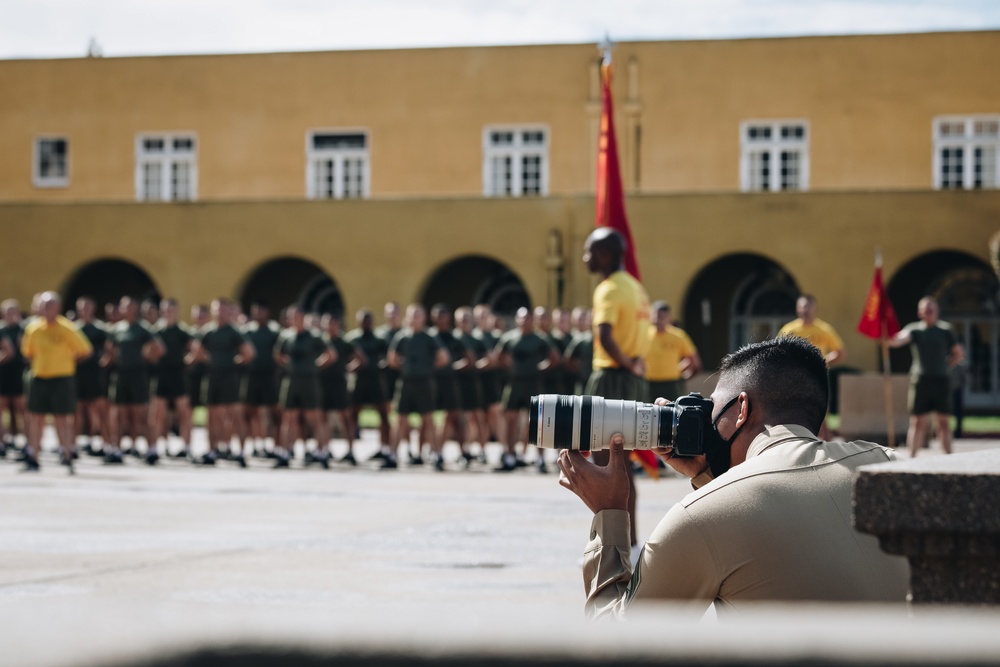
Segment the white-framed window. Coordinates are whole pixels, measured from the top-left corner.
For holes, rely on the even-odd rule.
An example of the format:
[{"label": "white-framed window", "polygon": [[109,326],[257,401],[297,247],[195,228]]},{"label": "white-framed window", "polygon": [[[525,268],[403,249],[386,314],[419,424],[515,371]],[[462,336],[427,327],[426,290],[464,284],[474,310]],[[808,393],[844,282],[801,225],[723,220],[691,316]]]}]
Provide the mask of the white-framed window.
[{"label": "white-framed window", "polygon": [[809,182],[809,124],[803,120],[760,120],[742,122],[740,128],[741,157],[740,170],[741,190],[752,192],[807,191]]},{"label": "white-framed window", "polygon": [[933,158],[933,185],[935,189],[991,189],[1000,187],[1000,170],[997,163],[1000,152],[1000,115],[989,116],[941,117],[934,119],[933,126],[934,153]]},{"label": "white-framed window", "polygon": [[135,176],[136,198],[140,201],[191,201],[197,199],[197,143],[194,133],[151,133],[138,135],[136,141],[136,171]]},{"label": "white-framed window", "polygon": [[495,197],[544,196],[548,194],[548,129],[540,126],[494,126],[483,129],[483,190],[485,196]]},{"label": "white-framed window", "polygon": [[64,187],[69,186],[69,143],[67,137],[57,136],[35,137],[34,143],[32,179],[34,186],[43,188]]},{"label": "white-framed window", "polygon": [[307,197],[311,199],[333,199],[366,198],[370,196],[370,165],[368,132],[363,130],[312,130],[307,133],[307,148],[306,183]]}]

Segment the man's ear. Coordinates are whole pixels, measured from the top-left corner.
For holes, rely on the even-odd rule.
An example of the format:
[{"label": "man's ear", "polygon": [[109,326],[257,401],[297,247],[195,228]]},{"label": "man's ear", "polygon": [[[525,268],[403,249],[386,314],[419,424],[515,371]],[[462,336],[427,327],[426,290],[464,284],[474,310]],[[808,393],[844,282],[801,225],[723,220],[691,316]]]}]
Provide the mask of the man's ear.
[{"label": "man's ear", "polygon": [[748,420],[750,415],[750,400],[748,394],[744,391],[739,394],[737,403],[739,407],[739,413],[737,417],[736,426],[738,428],[744,426]]}]

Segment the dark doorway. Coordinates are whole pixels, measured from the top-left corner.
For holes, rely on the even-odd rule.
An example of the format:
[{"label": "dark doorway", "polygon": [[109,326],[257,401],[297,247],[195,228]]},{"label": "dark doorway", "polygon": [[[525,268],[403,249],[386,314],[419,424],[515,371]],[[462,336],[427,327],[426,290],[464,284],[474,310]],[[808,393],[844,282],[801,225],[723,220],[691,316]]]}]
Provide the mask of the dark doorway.
[{"label": "dark doorway", "polygon": [[274,313],[294,303],[309,312],[337,314],[343,317],[345,306],[341,293],[334,280],[319,266],[306,260],[290,257],[282,257],[265,262],[252,271],[246,280],[239,296],[240,303],[245,312],[249,311],[250,304],[254,301],[261,300],[267,302]]},{"label": "dark doorway", "polygon": [[95,300],[98,313],[103,313],[105,305],[112,302],[117,303],[124,295],[141,300],[151,298],[159,300],[161,295],[150,276],[140,267],[126,260],[118,259],[103,259],[90,262],[79,269],[65,282],[62,292],[65,310],[74,309],[76,300],[82,296],[89,296]]}]

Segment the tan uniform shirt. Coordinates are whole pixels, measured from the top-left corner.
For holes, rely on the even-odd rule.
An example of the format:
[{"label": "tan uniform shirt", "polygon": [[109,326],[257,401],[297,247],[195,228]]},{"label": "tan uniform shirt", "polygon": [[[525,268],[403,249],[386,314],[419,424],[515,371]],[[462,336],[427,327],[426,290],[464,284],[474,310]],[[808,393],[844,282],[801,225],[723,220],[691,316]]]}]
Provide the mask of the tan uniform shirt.
[{"label": "tan uniform shirt", "polygon": [[629,603],[653,600],[688,602],[701,614],[713,600],[719,612],[739,609],[743,603],[768,600],[905,602],[909,575],[907,560],[881,552],[876,537],[856,532],[852,526],[852,480],[857,467],[896,459],[893,451],[869,442],[822,442],[806,429],[795,424],[770,427],[751,442],[746,461],[687,496],[667,513],[643,548],[634,574],[630,572],[630,542],[628,513],[621,510],[606,510],[595,515],[583,564],[588,616],[622,615]]}]

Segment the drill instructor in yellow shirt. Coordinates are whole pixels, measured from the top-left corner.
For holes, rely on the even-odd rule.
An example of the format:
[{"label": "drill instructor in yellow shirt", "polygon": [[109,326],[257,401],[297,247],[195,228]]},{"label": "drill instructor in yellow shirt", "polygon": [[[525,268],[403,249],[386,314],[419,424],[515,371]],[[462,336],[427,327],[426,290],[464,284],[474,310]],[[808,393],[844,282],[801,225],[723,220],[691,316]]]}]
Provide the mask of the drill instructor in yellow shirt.
[{"label": "drill instructor in yellow shirt", "polygon": [[76,408],[75,374],[77,361],[90,356],[93,351],[90,343],[74,323],[60,315],[61,299],[57,293],[49,291],[39,295],[39,317],[27,326],[22,342],[22,353],[31,363],[30,389],[28,393],[28,419],[35,423],[28,431],[31,437],[26,454],[25,470],[38,471],[38,458],[45,415],[52,414],[61,449],[61,462],[72,470],[72,460],[75,436],[73,418]]},{"label": "drill instructor in yellow shirt", "polygon": [[[612,399],[644,401],[648,399],[645,358],[649,345],[650,310],[648,296],[642,284],[622,268],[627,243],[620,233],[608,227],[598,227],[587,237],[583,259],[589,271],[603,277],[593,293],[593,370],[586,389],[587,394]],[[631,466],[628,467],[629,501],[632,540],[634,544],[637,533],[635,523],[636,491]],[[594,461],[603,465],[607,463],[609,452],[605,450],[593,453]]]},{"label": "drill instructor in yellow shirt", "polygon": [[661,300],[652,304],[653,323],[649,328],[650,345],[646,360],[646,378],[649,386],[648,401],[652,402],[661,397],[674,401],[680,396],[686,394],[685,380],[702,370],[701,361],[697,351],[689,336],[681,329],[673,325],[670,306]]},{"label": "drill instructor in yellow shirt", "polygon": [[[796,301],[796,312],[798,318],[784,325],[779,331],[778,336],[792,335],[805,339],[819,349],[828,367],[838,363],[842,363],[846,358],[846,353],[843,342],[831,325],[817,317],[817,303],[815,297],[810,294],[804,294]],[[824,419],[818,435],[823,440],[830,440],[832,435]]]}]

